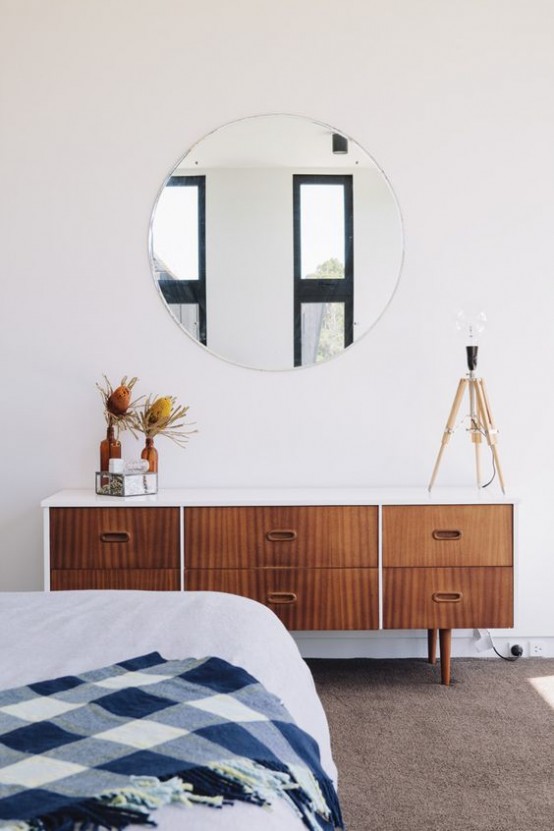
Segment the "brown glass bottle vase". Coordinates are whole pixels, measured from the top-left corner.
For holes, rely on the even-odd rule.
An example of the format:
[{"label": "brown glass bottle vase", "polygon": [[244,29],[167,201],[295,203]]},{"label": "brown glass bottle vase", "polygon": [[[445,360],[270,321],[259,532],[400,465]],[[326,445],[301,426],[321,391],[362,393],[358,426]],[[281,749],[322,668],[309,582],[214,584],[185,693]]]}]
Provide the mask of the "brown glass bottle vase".
[{"label": "brown glass bottle vase", "polygon": [[121,443],[115,436],[115,430],[113,425],[107,426],[106,438],[101,441],[100,446],[100,471],[108,471],[109,467],[109,460],[112,458],[121,458]]},{"label": "brown glass bottle vase", "polygon": [[141,459],[149,461],[149,472],[158,473],[158,452],[154,445],[154,439],[151,437],[146,437],[145,442],[145,446],[141,453]]}]

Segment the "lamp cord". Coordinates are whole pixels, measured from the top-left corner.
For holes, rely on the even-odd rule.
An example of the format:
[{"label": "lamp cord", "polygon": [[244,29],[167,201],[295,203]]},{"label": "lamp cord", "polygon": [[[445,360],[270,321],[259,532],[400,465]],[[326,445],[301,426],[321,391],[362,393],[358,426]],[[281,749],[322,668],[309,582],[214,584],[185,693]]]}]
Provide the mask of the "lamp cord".
[{"label": "lamp cord", "polygon": [[501,658],[506,661],[513,662],[517,660],[519,656],[505,656],[500,653],[493,645],[493,649],[496,654]]},{"label": "lamp cord", "polygon": [[[495,463],[494,454],[490,445],[488,446],[491,452],[492,474],[491,478],[485,484],[481,485],[481,489],[489,487],[495,479],[497,474],[497,471]],[[487,434],[477,419],[470,415],[469,418],[473,426],[470,428],[476,430],[485,438],[487,438]],[[465,418],[459,421],[454,427],[453,432],[458,426],[462,426],[465,420]]]},{"label": "lamp cord", "polygon": [[494,454],[492,451],[492,447],[491,449],[491,459],[493,471],[492,477],[489,480],[489,481],[482,485],[482,488],[485,488],[489,486],[494,480],[497,472],[494,458]]},{"label": "lamp cord", "polygon": [[492,637],[489,630],[486,630],[491,642],[492,648],[497,655],[503,660],[510,662],[517,661],[520,656],[516,655],[512,655],[508,656],[502,655],[496,648],[493,642]]},{"label": "lamp cord", "polygon": [[[490,446],[491,454],[491,459],[493,472],[491,477],[488,482],[487,482],[481,486],[482,489],[486,488],[493,482],[496,477],[497,472],[495,463],[494,454]],[[471,421],[473,425],[473,429],[476,429],[483,437],[487,438],[487,435],[485,431],[481,425],[480,427],[479,421],[470,416]]]}]

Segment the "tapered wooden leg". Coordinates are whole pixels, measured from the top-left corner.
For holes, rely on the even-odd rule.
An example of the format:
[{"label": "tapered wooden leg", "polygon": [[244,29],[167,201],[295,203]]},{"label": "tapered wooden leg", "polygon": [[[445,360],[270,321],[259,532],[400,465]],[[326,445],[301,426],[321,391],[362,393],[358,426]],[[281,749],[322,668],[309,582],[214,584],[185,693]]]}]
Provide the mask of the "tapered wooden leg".
[{"label": "tapered wooden leg", "polygon": [[428,662],[434,665],[436,662],[436,655],[437,637],[438,629],[428,629]]},{"label": "tapered wooden leg", "polygon": [[444,430],[439,451],[428,487],[428,491],[431,491],[435,481],[444,450],[454,430],[457,414],[468,382],[468,378],[462,378],[459,382],[452,407],[448,417],[447,423]]},{"label": "tapered wooden leg", "polygon": [[451,641],[452,629],[440,629],[439,632],[440,656],[441,672],[441,683],[444,685],[450,685]]}]

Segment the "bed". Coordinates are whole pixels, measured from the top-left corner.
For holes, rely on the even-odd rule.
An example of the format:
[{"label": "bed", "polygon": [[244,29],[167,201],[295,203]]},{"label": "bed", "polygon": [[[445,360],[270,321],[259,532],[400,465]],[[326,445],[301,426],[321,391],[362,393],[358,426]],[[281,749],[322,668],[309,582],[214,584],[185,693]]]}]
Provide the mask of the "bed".
[{"label": "bed", "polygon": [[[170,661],[211,657],[241,668],[252,676],[282,703],[296,724],[318,743],[322,770],[336,786],[337,773],[331,752],[328,725],[308,667],[302,659],[291,636],[273,613],[253,600],[233,595],[213,592],[72,591],[47,593],[33,592],[0,593],[0,692],[41,681],[82,674],[139,656],[157,654]],[[307,823],[295,814],[285,800],[276,798],[269,808],[242,802],[226,805],[220,810],[204,806],[165,805],[150,815],[162,831],[176,831],[185,825],[191,831],[226,829],[281,831],[301,831]]]}]

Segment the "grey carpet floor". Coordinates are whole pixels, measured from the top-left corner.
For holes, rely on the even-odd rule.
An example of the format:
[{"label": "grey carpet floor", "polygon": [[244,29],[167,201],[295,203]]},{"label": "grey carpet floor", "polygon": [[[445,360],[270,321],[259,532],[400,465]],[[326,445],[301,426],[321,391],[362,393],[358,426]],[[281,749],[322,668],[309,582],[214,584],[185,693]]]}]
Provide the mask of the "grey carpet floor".
[{"label": "grey carpet floor", "polygon": [[432,666],[422,660],[307,660],[329,720],[333,751],[339,772],[339,792],[347,831],[554,831],[554,659],[523,659],[511,662],[495,659],[452,659],[452,686],[441,686],[439,666]]}]

